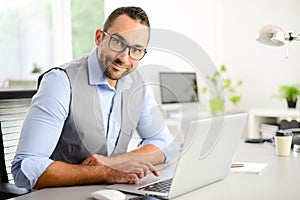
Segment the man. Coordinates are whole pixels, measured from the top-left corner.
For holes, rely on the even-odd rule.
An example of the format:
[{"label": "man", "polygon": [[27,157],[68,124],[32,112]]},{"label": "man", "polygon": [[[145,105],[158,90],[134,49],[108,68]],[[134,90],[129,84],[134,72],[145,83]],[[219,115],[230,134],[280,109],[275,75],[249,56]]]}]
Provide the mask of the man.
[{"label": "man", "polygon": [[[17,186],[22,187],[39,189],[44,187],[107,183],[135,183],[150,171],[155,175],[160,175],[153,165],[165,162],[170,152],[166,148],[173,140],[159,112],[151,90],[144,84],[137,71],[134,71],[145,54],[150,35],[150,26],[147,15],[140,7],[122,7],[113,11],[106,21],[102,30],[98,29],[95,34],[95,43],[97,47],[87,56],[50,70],[40,77],[40,84],[37,94],[33,97],[31,106],[24,122],[17,152],[12,165],[12,172]],[[140,147],[130,152],[126,152],[128,144],[135,129],[139,134],[142,140]]]}]

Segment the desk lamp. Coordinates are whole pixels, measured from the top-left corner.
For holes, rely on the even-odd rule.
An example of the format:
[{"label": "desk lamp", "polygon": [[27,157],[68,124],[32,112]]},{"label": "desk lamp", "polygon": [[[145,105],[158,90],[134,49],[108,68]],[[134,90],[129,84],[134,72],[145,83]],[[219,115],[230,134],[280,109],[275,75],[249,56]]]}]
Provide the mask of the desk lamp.
[{"label": "desk lamp", "polygon": [[[261,43],[266,45],[273,46],[281,46],[286,44],[285,41],[291,41],[289,42],[296,41],[300,41],[300,35],[296,34],[292,32],[289,32],[285,34],[281,28],[275,25],[266,25],[259,30],[256,40]],[[288,49],[286,45],[286,58],[288,58]]]},{"label": "desk lamp", "polygon": [[296,34],[292,32],[288,32],[286,35],[281,28],[275,25],[267,25],[263,27],[259,30],[256,40],[258,40],[257,41],[266,45],[275,46],[281,46],[285,44],[285,41],[289,41],[291,42],[295,40],[296,41],[300,41],[300,35]]}]

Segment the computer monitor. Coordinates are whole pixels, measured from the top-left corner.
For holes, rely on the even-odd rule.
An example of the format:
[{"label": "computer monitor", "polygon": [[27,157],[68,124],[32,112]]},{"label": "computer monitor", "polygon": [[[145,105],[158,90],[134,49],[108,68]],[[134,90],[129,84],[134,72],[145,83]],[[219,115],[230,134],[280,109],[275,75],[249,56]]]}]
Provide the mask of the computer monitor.
[{"label": "computer monitor", "polygon": [[192,72],[161,72],[159,73],[161,93],[161,98],[162,104],[168,104],[189,103],[197,102],[200,100],[198,99],[197,80],[196,73]]}]

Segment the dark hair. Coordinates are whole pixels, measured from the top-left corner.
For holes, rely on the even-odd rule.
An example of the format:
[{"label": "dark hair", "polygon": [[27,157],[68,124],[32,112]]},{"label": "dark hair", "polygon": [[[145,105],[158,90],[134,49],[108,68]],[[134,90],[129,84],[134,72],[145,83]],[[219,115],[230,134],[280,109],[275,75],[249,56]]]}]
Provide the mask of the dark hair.
[{"label": "dark hair", "polygon": [[109,16],[105,22],[103,28],[104,31],[107,31],[117,17],[123,14],[127,15],[128,16],[132,19],[139,22],[140,23],[147,26],[148,27],[150,27],[150,25],[148,17],[145,11],[139,7],[136,7],[130,6],[128,7],[120,7],[114,10]]}]

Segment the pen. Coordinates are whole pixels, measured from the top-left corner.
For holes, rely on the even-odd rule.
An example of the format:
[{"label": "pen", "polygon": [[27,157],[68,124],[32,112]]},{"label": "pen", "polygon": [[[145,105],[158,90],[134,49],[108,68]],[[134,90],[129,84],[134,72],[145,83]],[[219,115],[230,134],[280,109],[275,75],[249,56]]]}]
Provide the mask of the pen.
[{"label": "pen", "polygon": [[241,164],[235,163],[231,165],[231,168],[236,168],[245,166],[243,165],[245,164]]}]

